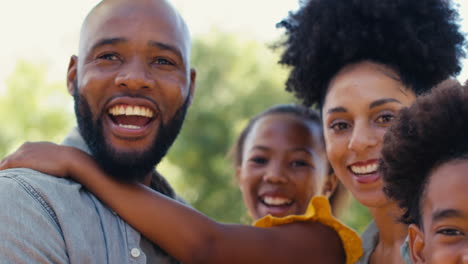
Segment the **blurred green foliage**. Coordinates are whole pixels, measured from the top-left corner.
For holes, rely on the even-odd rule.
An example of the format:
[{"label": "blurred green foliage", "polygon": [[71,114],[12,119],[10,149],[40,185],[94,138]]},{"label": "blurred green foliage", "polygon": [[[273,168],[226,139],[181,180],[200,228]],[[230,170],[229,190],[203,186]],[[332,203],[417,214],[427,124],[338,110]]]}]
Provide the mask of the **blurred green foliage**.
[{"label": "blurred green foliage", "polygon": [[41,65],[34,64],[19,60],[13,73],[6,81],[7,90],[0,94],[0,119],[2,123],[0,131],[0,157],[12,151],[25,141],[38,141],[45,140],[59,142],[63,138],[74,123],[74,117],[71,106],[72,102],[63,84],[48,82],[46,78],[47,74],[46,68]]},{"label": "blurred green foliage", "polygon": [[[240,223],[250,223],[238,188],[234,178],[235,169],[226,155],[237,136],[251,117],[275,104],[295,102],[292,95],[284,91],[284,83],[288,72],[277,64],[278,55],[264,44],[232,35],[216,32],[193,40],[192,64],[197,70],[196,92],[182,131],[168,155],[157,168],[169,180],[179,194],[198,210],[219,221]],[[47,81],[46,67],[21,60],[7,82],[7,90],[0,94],[0,119],[3,123],[0,133],[0,157],[12,151],[25,141],[35,141],[44,140],[59,142],[75,124],[73,110],[73,99],[67,94],[65,83],[52,83]],[[370,217],[366,209],[354,202],[352,208],[344,217],[345,221],[359,231],[368,223]]]}]

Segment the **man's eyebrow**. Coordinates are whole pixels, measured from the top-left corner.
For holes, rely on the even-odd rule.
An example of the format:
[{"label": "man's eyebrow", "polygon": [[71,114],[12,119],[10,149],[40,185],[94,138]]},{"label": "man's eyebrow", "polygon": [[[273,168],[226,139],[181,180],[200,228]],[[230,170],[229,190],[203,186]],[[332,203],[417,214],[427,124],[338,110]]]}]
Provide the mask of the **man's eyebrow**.
[{"label": "man's eyebrow", "polygon": [[449,218],[463,218],[464,216],[464,215],[461,211],[454,209],[444,209],[440,210],[436,210],[432,215],[432,218],[434,222],[442,220]]},{"label": "man's eyebrow", "polygon": [[129,41],[125,38],[105,38],[103,39],[102,39],[93,45],[90,50],[92,51],[93,50],[101,46],[110,45],[114,45],[116,44],[128,42]]},{"label": "man's eyebrow", "polygon": [[343,107],[336,107],[334,108],[330,108],[327,112],[327,114],[336,113],[342,113],[347,112],[347,109]]},{"label": "man's eyebrow", "polygon": [[370,109],[387,103],[393,102],[397,103],[402,104],[399,100],[392,98],[383,98],[385,99],[380,99],[375,101],[371,103],[370,103],[369,107]]},{"label": "man's eyebrow", "polygon": [[175,53],[183,62],[183,58],[182,53],[179,48],[176,47],[172,45],[156,41],[150,41],[149,40],[148,45],[164,50],[167,50],[172,52]]}]

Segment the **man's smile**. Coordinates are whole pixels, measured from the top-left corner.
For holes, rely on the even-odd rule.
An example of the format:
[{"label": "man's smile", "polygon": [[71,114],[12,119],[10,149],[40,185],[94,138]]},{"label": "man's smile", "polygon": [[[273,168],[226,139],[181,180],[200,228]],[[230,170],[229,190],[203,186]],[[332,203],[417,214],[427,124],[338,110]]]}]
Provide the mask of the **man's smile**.
[{"label": "man's smile", "polygon": [[154,115],[152,110],[143,106],[134,106],[130,105],[120,104],[121,105],[116,105],[108,109],[108,113],[113,121],[119,126],[124,128],[133,129],[139,129],[144,126],[150,122]]},{"label": "man's smile", "polygon": [[150,101],[142,98],[124,97],[118,97],[110,102],[106,112],[107,112],[105,120],[106,120],[112,134],[120,139],[129,140],[137,140],[142,138],[151,133],[154,129],[153,129],[157,123],[156,121],[161,117],[157,107]]}]

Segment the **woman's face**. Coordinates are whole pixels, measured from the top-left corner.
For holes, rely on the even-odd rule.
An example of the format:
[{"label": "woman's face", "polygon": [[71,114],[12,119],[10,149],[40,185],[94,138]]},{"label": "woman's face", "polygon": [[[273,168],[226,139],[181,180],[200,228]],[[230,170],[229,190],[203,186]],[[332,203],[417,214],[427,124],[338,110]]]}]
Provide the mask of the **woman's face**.
[{"label": "woman's face", "polygon": [[403,86],[398,79],[398,75],[390,69],[384,66],[369,62],[362,62],[344,67],[331,81],[324,101],[323,112],[324,132],[328,157],[330,162],[338,177],[360,203],[368,207],[378,207],[386,204],[387,200],[382,190],[383,182],[377,166],[381,158],[381,151],[384,135],[389,126],[394,122],[397,115],[401,108],[408,106],[415,100],[415,93]]},{"label": "woman's face", "polygon": [[237,176],[245,204],[251,216],[255,220],[269,214],[280,217],[292,214],[302,214],[306,211],[310,198],[323,192],[326,184],[328,167],[324,145],[321,136],[320,126],[309,121],[304,121],[289,114],[270,114],[258,120],[252,128],[245,140],[243,148],[242,163],[237,169]]}]

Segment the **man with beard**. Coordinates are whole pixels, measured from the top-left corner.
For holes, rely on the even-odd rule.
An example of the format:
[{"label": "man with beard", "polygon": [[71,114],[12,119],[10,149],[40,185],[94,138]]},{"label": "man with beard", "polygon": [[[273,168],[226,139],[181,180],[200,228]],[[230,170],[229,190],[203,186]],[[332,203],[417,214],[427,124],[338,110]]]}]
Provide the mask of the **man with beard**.
[{"label": "man with beard", "polygon": [[[165,0],[104,0],[92,10],[85,20],[81,30],[78,56],[71,57],[67,75],[68,90],[74,98],[78,128],[70,133],[63,144],[80,149],[92,155],[99,165],[109,174],[124,182],[141,182],[166,195],[174,198],[174,193],[165,180],[155,172],[154,168],[164,156],[179,132],[187,109],[192,99],[196,73],[190,66],[190,40],[188,30],[182,18]],[[0,172],[0,198],[2,205],[0,212],[0,263],[172,263],[176,261],[146,239],[79,184],[69,179],[51,177],[29,169],[11,169]]]}]

